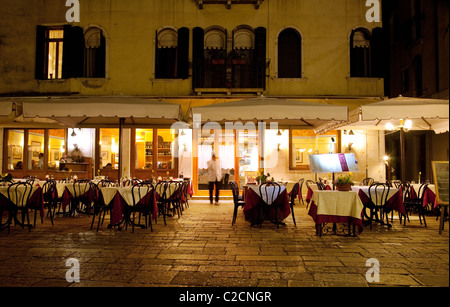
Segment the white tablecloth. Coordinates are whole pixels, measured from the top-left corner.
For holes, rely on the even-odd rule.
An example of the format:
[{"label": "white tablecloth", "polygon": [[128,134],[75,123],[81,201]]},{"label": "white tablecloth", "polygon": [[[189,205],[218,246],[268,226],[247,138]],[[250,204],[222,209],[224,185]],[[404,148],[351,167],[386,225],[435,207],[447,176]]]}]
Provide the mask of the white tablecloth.
[{"label": "white tablecloth", "polygon": [[361,219],[361,213],[363,209],[363,205],[357,192],[348,191],[344,192],[337,191],[323,190],[315,190],[311,199],[317,207],[317,215],[326,215],[335,216],[352,217],[357,219]]},{"label": "white tablecloth", "polygon": [[269,205],[273,203],[277,196],[283,192],[287,188],[284,185],[279,187],[277,186],[270,186],[266,187],[267,191],[267,193],[263,191],[262,196],[259,189],[260,185],[250,185],[249,187],[259,196],[262,198],[265,203]]},{"label": "white tablecloth", "polygon": [[[377,191],[378,197],[375,196],[375,187],[372,187],[371,191],[371,199],[373,203],[377,202],[376,205],[382,205],[384,201],[382,194],[383,188],[381,187],[377,189]],[[358,193],[361,189],[369,198],[369,186],[352,186],[352,191],[356,192]],[[390,187],[388,195],[387,198],[388,200],[393,196],[399,191],[399,189]]]},{"label": "white tablecloth", "polygon": [[140,188],[142,189],[135,188],[132,193],[132,187],[130,186],[128,187],[99,187],[100,190],[103,196],[104,202],[107,205],[111,202],[116,194],[117,193],[119,193],[129,206],[133,206],[133,194],[134,192],[135,199],[137,204],[146,194],[147,189],[145,188]]},{"label": "white tablecloth", "polygon": [[[17,199],[16,196],[15,187],[11,188],[10,192],[11,196],[11,200],[14,204],[18,205],[18,199],[20,203],[20,201],[24,196],[25,191],[25,187],[21,186],[17,187]],[[7,199],[8,197],[8,186],[1,186],[0,189],[0,193],[4,195]],[[39,188],[37,185],[33,185],[31,191],[30,196]]]}]

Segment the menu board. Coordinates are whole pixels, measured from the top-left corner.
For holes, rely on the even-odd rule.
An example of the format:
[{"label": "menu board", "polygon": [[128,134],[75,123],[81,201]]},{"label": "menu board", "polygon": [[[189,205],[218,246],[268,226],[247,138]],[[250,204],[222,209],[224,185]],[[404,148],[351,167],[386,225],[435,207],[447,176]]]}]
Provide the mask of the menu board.
[{"label": "menu board", "polygon": [[309,155],[310,164],[310,168],[312,173],[329,173],[352,172],[359,172],[357,161],[353,153],[349,154],[338,154],[327,154]]},{"label": "menu board", "polygon": [[438,204],[449,204],[449,161],[432,161],[432,165],[434,181],[436,188],[436,195]]}]

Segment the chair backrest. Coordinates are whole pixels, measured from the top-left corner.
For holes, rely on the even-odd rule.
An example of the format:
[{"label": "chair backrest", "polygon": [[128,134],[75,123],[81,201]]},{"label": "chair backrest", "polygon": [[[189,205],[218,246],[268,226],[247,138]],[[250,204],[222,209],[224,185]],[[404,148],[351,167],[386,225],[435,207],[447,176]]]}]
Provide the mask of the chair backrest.
[{"label": "chair backrest", "polygon": [[312,180],[306,180],[306,184],[307,188],[311,188],[310,187],[311,184],[315,184],[317,183]]},{"label": "chair backrest", "polygon": [[174,191],[171,196],[172,199],[176,199],[181,200],[182,195],[183,191],[182,187],[183,183],[178,181],[172,181],[168,183],[168,188],[170,189],[172,185],[172,188],[174,188]]},{"label": "chair backrest", "polygon": [[316,182],[316,183],[319,190],[326,190],[326,187],[324,183],[320,181]]},{"label": "chair backrest", "polygon": [[168,198],[167,194],[168,184],[170,184],[166,181],[161,181],[156,184],[155,189],[159,196],[161,200],[167,200]]},{"label": "chair backrest", "polygon": [[43,197],[45,202],[49,202],[52,201],[55,196],[56,188],[56,181],[52,180],[47,180],[42,187],[43,191]]},{"label": "chair backrest", "polygon": [[417,193],[417,198],[422,201],[424,197],[426,191],[428,187],[428,183],[423,183],[419,188],[419,189]]},{"label": "chair backrest", "polygon": [[91,188],[92,184],[92,183],[90,180],[86,179],[81,179],[83,180],[78,180],[73,183],[73,189],[74,193],[73,197],[75,198],[79,198],[85,194]]},{"label": "chair backrest", "polygon": [[231,190],[232,190],[233,198],[234,203],[236,203],[240,200],[238,200],[239,193],[239,189],[237,183],[234,181],[229,181],[229,185]]},{"label": "chair backrest", "polygon": [[267,182],[263,184],[262,183],[259,187],[259,191],[261,196],[261,198],[266,205],[272,205],[281,193],[281,187],[278,183],[274,182]]},{"label": "chair backrest", "polygon": [[392,183],[395,188],[400,189],[402,186],[402,182],[399,180],[393,180]]},{"label": "chair backrest", "polygon": [[369,177],[365,178],[364,178],[362,182],[363,185],[366,186],[370,186],[374,183],[374,179]]},{"label": "chair backrest", "polygon": [[292,204],[294,203],[296,198],[297,198],[298,194],[299,194],[300,186],[299,182],[296,182],[293,187],[290,193],[290,200]]},{"label": "chair backrest", "polygon": [[387,183],[374,183],[370,185],[369,190],[369,197],[375,205],[381,206],[385,206],[387,202],[390,189],[390,185]]},{"label": "chair backrest", "polygon": [[103,179],[101,180],[97,183],[98,188],[99,187],[114,187],[115,185],[116,184],[112,181],[105,179]]},{"label": "chair backrest", "polygon": [[32,189],[33,187],[31,183],[25,182],[17,182],[19,183],[14,183],[9,186],[7,190],[8,198],[11,202],[11,203],[20,208],[26,207],[28,204],[29,199],[31,195]]},{"label": "chair backrest", "polygon": [[[154,187],[151,183],[147,182],[137,182],[136,184],[132,185],[131,191],[133,202],[134,207],[135,206],[140,202],[142,198],[152,191]],[[141,204],[145,206],[149,204],[147,203],[143,203]]]}]

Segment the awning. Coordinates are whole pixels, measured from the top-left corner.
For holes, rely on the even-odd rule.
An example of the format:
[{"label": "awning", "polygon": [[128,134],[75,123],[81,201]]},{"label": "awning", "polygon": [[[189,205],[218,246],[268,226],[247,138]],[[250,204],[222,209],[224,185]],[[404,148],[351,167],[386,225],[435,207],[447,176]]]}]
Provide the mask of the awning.
[{"label": "awning", "polygon": [[87,97],[85,98],[60,98],[23,100],[23,119],[43,119],[55,121],[64,124],[65,126],[74,128],[119,127],[119,119],[124,119],[121,127],[146,126],[169,126],[180,119],[181,113],[181,105],[166,103],[162,101],[135,97]]},{"label": "awning", "polygon": [[386,125],[388,123],[398,127],[400,119],[412,121],[412,126],[409,130],[433,130],[437,133],[449,132],[449,100],[413,98],[403,97],[399,97],[375,103],[362,106],[349,114],[349,121],[343,125],[340,125],[341,129],[370,130],[387,130]]},{"label": "awning", "polygon": [[348,107],[328,104],[305,102],[301,101],[272,98],[267,98],[261,95],[261,97],[197,107],[191,108],[191,115],[193,119],[195,114],[200,114],[202,123],[211,122],[217,122],[221,124],[228,122],[255,122],[263,121],[267,123],[273,122],[277,122],[280,127],[292,127],[315,128],[330,122],[343,122],[348,121]]},{"label": "awning", "polygon": [[7,123],[11,121],[11,117],[13,113],[13,102],[9,101],[0,101],[0,124]]}]

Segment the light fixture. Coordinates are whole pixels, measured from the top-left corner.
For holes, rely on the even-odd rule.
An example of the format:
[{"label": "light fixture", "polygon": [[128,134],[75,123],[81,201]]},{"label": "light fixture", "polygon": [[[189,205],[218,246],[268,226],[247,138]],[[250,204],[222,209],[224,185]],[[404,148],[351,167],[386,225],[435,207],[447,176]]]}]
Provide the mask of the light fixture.
[{"label": "light fixture", "polygon": [[347,148],[346,148],[348,152],[351,152],[353,144],[354,144],[354,135],[355,135],[353,131],[354,130],[350,130],[348,133],[345,129],[344,131],[344,134],[347,135],[348,145],[347,143]]},{"label": "light fixture", "polygon": [[278,131],[276,135],[278,140],[277,149],[278,153],[280,151],[281,143],[281,138],[282,134],[280,130],[278,128]]},{"label": "light fixture", "polygon": [[410,120],[406,120],[400,119],[400,123],[397,127],[395,126],[391,123],[390,122],[385,125],[386,130],[392,131],[403,130],[406,132],[410,130],[412,127],[412,121]]},{"label": "light fixture", "polygon": [[73,129],[73,131],[71,135],[72,137],[76,137],[77,135],[75,131],[75,129]]}]

